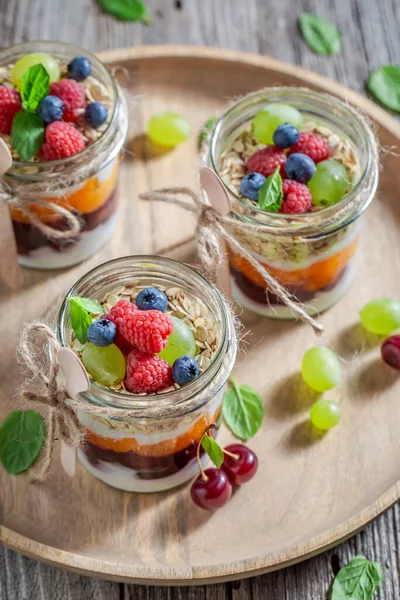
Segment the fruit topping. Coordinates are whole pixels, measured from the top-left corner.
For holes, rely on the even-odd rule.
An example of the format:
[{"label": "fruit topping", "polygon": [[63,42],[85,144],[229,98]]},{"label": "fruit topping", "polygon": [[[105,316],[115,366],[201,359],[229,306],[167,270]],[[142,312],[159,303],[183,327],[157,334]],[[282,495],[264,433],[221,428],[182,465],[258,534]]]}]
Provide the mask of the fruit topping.
[{"label": "fruit topping", "polygon": [[40,159],[46,161],[51,161],[66,158],[75,154],[81,151],[85,148],[85,143],[81,133],[71,124],[59,121],[55,121],[48,125],[45,131],[45,142],[40,149]]},{"label": "fruit topping", "polygon": [[127,361],[127,368],[125,382],[126,389],[133,393],[154,393],[171,386],[173,383],[170,365],[160,357],[156,355],[150,355],[135,349],[130,352]]},{"label": "fruit topping", "polygon": [[167,344],[168,336],[173,332],[173,322],[169,316],[157,310],[142,311],[138,310],[125,317],[118,326],[119,331],[130,344],[140,351],[150,354],[161,352]]},{"label": "fruit topping", "polygon": [[86,123],[92,128],[96,129],[106,122],[108,114],[108,110],[103,103],[99,102],[92,102],[87,105],[84,116]]},{"label": "fruit topping", "polygon": [[16,90],[0,85],[0,134],[10,134],[14,117],[16,113],[22,110],[22,107],[20,95]]},{"label": "fruit topping", "polygon": [[400,335],[395,335],[390,337],[384,341],[381,347],[381,354],[384,361],[390,366],[400,371]]},{"label": "fruit topping", "polygon": [[267,177],[275,172],[276,168],[285,164],[286,160],[286,155],[283,150],[274,146],[268,146],[257,151],[248,158],[247,163],[247,167],[249,171],[261,174]]},{"label": "fruit topping", "polygon": [[298,129],[302,127],[302,115],[297,109],[289,105],[278,103],[265,105],[257,114],[252,121],[252,129],[255,139],[260,143],[269,144],[273,144],[273,135],[279,125],[283,125],[289,123]]},{"label": "fruit topping", "polygon": [[136,299],[136,305],[138,309],[143,310],[158,310],[162,312],[165,312],[168,306],[168,300],[166,294],[161,290],[157,288],[153,287],[148,287],[141,291],[138,295]]},{"label": "fruit topping", "polygon": [[126,364],[125,358],[120,349],[114,344],[103,347],[97,346],[89,342],[85,346],[82,353],[82,361],[86,369],[96,382],[106,386],[116,385],[125,378]]},{"label": "fruit topping", "polygon": [[62,119],[64,110],[64,105],[62,100],[56,96],[49,95],[42,99],[39,105],[38,110],[38,114],[46,124],[48,124]]},{"label": "fruit topping", "polygon": [[316,164],[329,158],[331,153],[329,146],[326,140],[318,134],[311,132],[302,132],[299,137],[299,139],[290,149],[289,154],[300,153],[305,154],[311,158]]},{"label": "fruit topping", "polygon": [[369,302],[361,309],[360,314],[361,323],[366,330],[372,333],[380,335],[388,335],[400,327],[400,302],[389,298],[379,298]]},{"label": "fruit topping", "polygon": [[147,136],[155,144],[168,148],[173,148],[185,141],[189,138],[191,131],[190,124],[182,117],[178,114],[171,112],[155,113],[149,120],[147,128]]},{"label": "fruit topping", "polygon": [[[127,315],[137,311],[137,307],[132,303],[126,300],[119,300],[112,308],[110,312],[104,317],[116,325],[118,329],[122,321],[125,317]],[[128,354],[133,348],[131,344],[125,339],[118,330],[117,336],[114,343],[124,354]]]},{"label": "fruit topping", "polygon": [[20,89],[23,77],[27,70],[31,67],[40,64],[45,68],[50,78],[51,83],[59,80],[60,76],[60,67],[58,61],[53,57],[44,53],[31,53],[20,58],[11,69],[11,73],[13,78],[13,82],[16,88]]},{"label": "fruit topping", "polygon": [[336,402],[322,398],[313,404],[310,410],[310,419],[313,426],[321,430],[326,431],[331,429],[339,423],[341,416],[341,411],[340,407]]},{"label": "fruit topping", "polygon": [[85,89],[82,84],[72,79],[64,79],[50,84],[50,94],[59,98],[64,102],[64,121],[75,121],[79,114],[79,109],[82,109],[85,105],[85,101],[86,97],[85,93]]},{"label": "fruit topping", "polygon": [[192,484],[190,492],[192,499],[197,506],[207,510],[214,510],[222,507],[229,501],[232,493],[232,487],[225,472],[219,469],[213,468],[209,468],[198,475]]},{"label": "fruit topping", "polygon": [[296,181],[285,179],[282,184],[283,196],[283,201],[279,212],[286,214],[301,214],[309,211],[312,205],[312,198],[311,193],[306,185],[303,184]]},{"label": "fruit topping", "polygon": [[180,385],[184,385],[190,383],[198,377],[200,371],[199,366],[197,362],[194,357],[188,356],[183,356],[176,359],[172,366],[172,376],[174,381]]},{"label": "fruit topping", "polygon": [[258,193],[260,189],[266,181],[266,177],[260,173],[253,172],[248,174],[241,180],[240,187],[240,191],[241,195],[250,199],[257,202],[258,200]]},{"label": "fruit topping", "polygon": [[244,445],[239,443],[234,443],[224,448],[224,459],[221,468],[229,478],[231,485],[241,485],[252,479],[256,473],[258,468],[258,459],[254,452]]},{"label": "fruit topping", "polygon": [[332,205],[339,201],[348,191],[350,186],[349,176],[345,167],[340,163],[334,160],[326,160],[317,164],[315,174],[309,182],[308,186],[312,194],[314,205],[323,207]]},{"label": "fruit topping", "polygon": [[101,318],[90,325],[87,332],[88,338],[90,342],[97,346],[107,346],[111,344],[115,341],[117,334],[117,328],[115,324],[111,321],[105,318]]},{"label": "fruit topping", "polygon": [[296,153],[288,156],[284,168],[285,173],[288,178],[297,181],[301,183],[307,183],[314,175],[316,171],[316,167],[314,161],[310,157],[305,154],[300,153]]},{"label": "fruit topping", "polygon": [[91,62],[87,58],[83,56],[78,56],[71,61],[68,65],[68,77],[79,82],[83,81],[86,78],[91,74],[92,68]]},{"label": "fruit topping", "polygon": [[338,357],[333,351],[326,347],[322,346],[317,346],[308,350],[304,355],[302,360],[301,371],[304,381],[314,390],[318,392],[323,392],[331,389],[337,385],[341,378],[341,366]]},{"label": "fruit topping", "polygon": [[167,346],[158,354],[172,366],[177,359],[183,356],[187,356],[194,357],[197,349],[195,337],[191,328],[181,319],[174,316],[169,316],[173,323],[173,331],[168,337]]},{"label": "fruit topping", "polygon": [[289,123],[287,123],[278,126],[273,135],[273,143],[278,147],[282,149],[288,148],[294,145],[299,140],[300,136],[298,129]]}]

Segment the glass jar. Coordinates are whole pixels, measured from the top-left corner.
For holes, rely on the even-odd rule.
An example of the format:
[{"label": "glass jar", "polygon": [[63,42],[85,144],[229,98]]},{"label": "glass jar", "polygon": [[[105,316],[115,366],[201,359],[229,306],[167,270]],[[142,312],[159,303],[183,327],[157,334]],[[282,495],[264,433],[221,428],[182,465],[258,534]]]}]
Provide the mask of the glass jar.
[{"label": "glass jar", "polygon": [[[58,42],[38,42],[34,41],[14,46],[0,51],[0,84],[10,85],[4,69],[13,64],[21,57],[29,53],[44,52],[66,64],[76,56],[85,56],[92,63],[92,74],[83,82],[88,100],[108,102],[109,114],[107,122],[97,130],[84,129],[84,136],[96,136],[96,131],[101,132],[100,136],[89,144],[80,152],[67,158],[53,161],[38,161],[22,162],[14,152],[12,168],[3,176],[3,181],[14,197],[23,201],[29,212],[10,202],[10,209],[20,264],[26,267],[41,269],[63,268],[79,263],[100,249],[110,238],[117,223],[117,183],[119,168],[119,155],[127,133],[128,126],[127,107],[119,86],[105,66],[93,55],[78,47]],[[77,219],[73,235],[59,235],[70,228],[68,217],[69,212]],[[49,207],[47,203],[55,204],[68,212],[63,214]],[[2,135],[6,142],[9,136]]]},{"label": "glass jar", "polygon": [[[81,462],[91,474],[109,485],[126,491],[151,492],[165,490],[181,484],[196,475],[198,471],[196,452],[201,437],[210,426],[215,425],[211,430],[215,436],[218,426],[224,388],[236,358],[236,337],[234,323],[231,313],[218,289],[192,268],[182,263],[166,258],[150,256],[133,256],[113,260],[94,269],[80,279],[69,292],[61,308],[58,319],[58,340],[63,347],[71,344],[71,327],[68,298],[76,295],[93,298],[98,301],[117,286],[127,286],[139,283],[145,287],[149,285],[168,288],[180,288],[188,297],[200,299],[216,325],[218,344],[216,352],[208,367],[192,382],[178,389],[149,395],[136,395],[123,391],[115,391],[91,380],[90,390],[81,394],[91,405],[104,407],[104,413],[100,416],[78,411],[78,417],[85,431],[85,442],[79,450],[78,456]],[[118,411],[111,418],[107,413],[109,406]],[[201,461],[203,468],[208,461],[208,456],[201,454]]]},{"label": "glass jar", "polygon": [[[221,178],[231,201],[233,214],[237,220],[237,225],[230,228],[232,235],[297,301],[304,304],[309,315],[314,315],[333,305],[349,288],[355,273],[355,257],[361,229],[361,216],[373,198],[378,184],[378,152],[375,138],[365,121],[355,110],[332,96],[301,88],[287,87],[273,87],[250,94],[231,106],[218,121],[213,132],[207,152],[207,163]],[[275,102],[289,104],[300,111],[307,129],[323,133],[335,144],[335,159],[345,164],[346,160],[351,162],[352,185],[349,192],[337,203],[309,213],[293,215],[265,212],[254,202],[241,196],[239,190],[240,180],[246,173],[245,160],[228,162],[226,158],[240,134],[246,138],[242,132],[250,131],[252,119],[266,104]],[[244,307],[263,316],[287,319],[293,318],[292,312],[281,299],[270,291],[262,277],[246,258],[228,246],[229,263],[233,297]],[[259,146],[249,149],[240,141],[240,147],[247,159]]]}]

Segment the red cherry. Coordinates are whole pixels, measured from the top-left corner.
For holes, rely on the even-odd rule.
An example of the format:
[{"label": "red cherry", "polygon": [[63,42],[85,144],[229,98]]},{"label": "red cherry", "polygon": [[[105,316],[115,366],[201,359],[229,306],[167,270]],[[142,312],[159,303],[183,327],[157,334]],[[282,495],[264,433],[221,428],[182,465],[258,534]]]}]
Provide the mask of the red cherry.
[{"label": "red cherry", "polygon": [[383,360],[390,366],[396,369],[400,370],[400,335],[395,335],[390,337],[384,341],[381,347],[381,352]]},{"label": "red cherry", "polygon": [[191,496],[193,501],[200,507],[207,510],[213,510],[223,507],[229,500],[232,493],[232,488],[227,476],[223,471],[215,468],[209,468],[204,471],[204,477],[200,473],[191,485]]},{"label": "red cherry", "polygon": [[256,474],[258,467],[258,459],[254,452],[244,445],[240,444],[231,444],[224,449],[231,454],[234,454],[237,458],[232,457],[227,454],[224,455],[224,461],[221,467],[228,477],[232,485],[240,485],[249,481]]}]

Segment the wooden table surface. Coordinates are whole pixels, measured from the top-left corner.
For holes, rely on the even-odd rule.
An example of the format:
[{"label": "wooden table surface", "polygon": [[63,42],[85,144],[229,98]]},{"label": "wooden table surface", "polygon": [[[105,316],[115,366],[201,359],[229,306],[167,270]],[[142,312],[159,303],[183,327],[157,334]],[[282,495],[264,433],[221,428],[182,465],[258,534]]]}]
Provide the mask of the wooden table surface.
[{"label": "wooden table surface", "polygon": [[[26,40],[53,39],[77,44],[91,50],[98,50],[144,44],[188,44],[218,46],[259,53],[297,64],[337,80],[349,87],[363,93],[369,72],[380,65],[400,62],[400,1],[391,0],[147,0],[154,21],[151,26],[119,22],[100,12],[94,0],[0,0],[0,45],[5,46]],[[44,565],[0,546],[0,600],[90,600],[154,600],[194,600],[202,598],[224,600],[284,600],[325,600],[333,576],[342,565],[358,553],[381,563],[384,573],[384,581],[375,597],[381,599],[400,599],[400,562],[398,550],[400,519],[400,505],[396,505],[364,530],[345,543],[313,559],[278,572],[238,582],[217,585],[185,588],[165,588],[127,585],[91,579]],[[304,10],[314,12],[336,22],[343,35],[343,49],[337,57],[324,57],[313,54],[301,39],[296,26],[297,17]]]}]

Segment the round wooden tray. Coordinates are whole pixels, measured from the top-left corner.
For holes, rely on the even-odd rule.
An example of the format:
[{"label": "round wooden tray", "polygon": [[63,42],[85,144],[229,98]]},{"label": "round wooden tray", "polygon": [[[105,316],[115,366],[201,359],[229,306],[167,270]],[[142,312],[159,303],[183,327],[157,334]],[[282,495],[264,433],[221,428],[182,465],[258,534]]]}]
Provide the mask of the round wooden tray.
[{"label": "round wooden tray", "polygon": [[[215,514],[203,513],[190,502],[187,485],[169,493],[137,495],[116,491],[95,480],[81,467],[71,480],[57,463],[49,480],[43,485],[30,485],[25,475],[14,478],[0,471],[1,540],[12,548],[55,565],[104,578],[159,584],[209,583],[253,575],[305,559],[348,537],[395,502],[400,495],[399,383],[394,372],[380,361],[378,344],[363,333],[358,322],[358,309],[368,300],[380,294],[400,298],[400,240],[399,171],[397,158],[390,152],[384,156],[379,192],[366,217],[357,279],[349,294],[321,318],[327,330],[320,342],[331,346],[344,358],[345,381],[329,396],[342,402],[343,422],[326,436],[318,436],[308,425],[308,409],[313,400],[297,374],[304,349],[317,343],[312,330],[301,324],[264,320],[243,314],[249,333],[235,370],[238,381],[251,384],[264,395],[266,414],[262,429],[251,443],[261,462],[258,477],[238,491],[226,507]],[[144,144],[142,132],[149,116],[157,110],[173,109],[189,119],[195,133],[207,118],[219,112],[231,98],[268,85],[303,85],[342,96],[366,111],[376,124],[381,146],[391,148],[399,143],[400,127],[388,114],[368,100],[316,74],[260,56],[204,48],[167,46],[138,48],[100,54],[105,62],[125,68],[119,73],[130,97],[131,133],[120,179],[124,216],[110,245],[84,265],[58,273],[26,272],[24,289],[11,297],[5,289],[0,296],[2,320],[2,383],[1,418],[20,403],[14,395],[18,372],[13,352],[21,323],[55,311],[63,294],[81,273],[107,259],[132,253],[162,253],[191,262],[193,258],[193,220],[173,207],[138,205],[137,194],[146,188],[174,184],[195,186],[198,160],[195,137],[172,152],[157,156]],[[230,441],[230,434],[224,429],[221,441]]]}]

